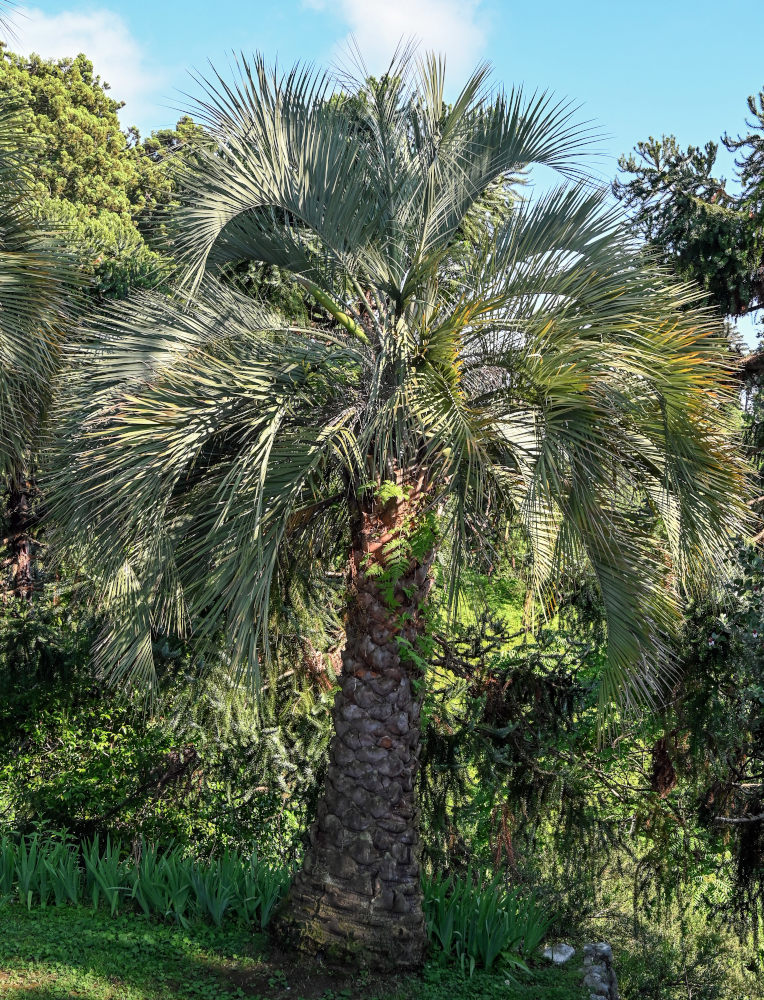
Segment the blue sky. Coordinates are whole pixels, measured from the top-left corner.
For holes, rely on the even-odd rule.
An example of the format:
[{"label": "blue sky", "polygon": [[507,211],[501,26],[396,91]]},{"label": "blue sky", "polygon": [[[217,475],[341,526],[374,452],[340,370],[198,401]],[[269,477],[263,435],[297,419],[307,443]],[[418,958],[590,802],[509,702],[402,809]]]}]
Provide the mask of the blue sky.
[{"label": "blue sky", "polygon": [[673,131],[684,142],[701,142],[743,122],[745,96],[764,87],[764,3],[758,0],[729,0],[725,5],[698,0],[644,0],[640,3],[590,2],[575,4],[553,0],[537,5],[489,0],[283,0],[279,3],[260,0],[139,0],[84,3],[79,0],[45,0],[15,14],[18,50],[38,49],[43,55],[66,54],[79,42],[116,94],[129,99],[123,120],[137,123],[145,131],[171,123],[175,107],[184,101],[179,91],[193,86],[186,71],[212,63],[226,67],[231,50],[260,51],[287,64],[299,59],[329,64],[337,58],[351,32],[357,37],[372,70],[381,68],[399,36],[407,33],[446,53],[455,88],[478,59],[491,61],[497,82],[547,88],[583,104],[583,117],[594,119],[607,137],[600,146],[610,158],[600,168],[611,174],[615,157],[649,134]]},{"label": "blue sky", "polygon": [[[496,82],[550,89],[581,104],[581,118],[593,120],[602,137],[592,167],[605,179],[615,175],[617,157],[651,134],[675,133],[681,142],[698,144],[743,127],[746,96],[764,88],[764,0],[728,0],[723,4],[701,0],[646,0],[636,3],[549,0],[540,4],[503,0],[283,0],[279,3],[262,0],[93,0],[32,0],[15,14],[16,50],[54,56],[87,52],[116,97],[127,100],[122,124],[137,124],[143,133],[173,123],[178,109],[189,106],[181,91],[195,91],[188,70],[204,70],[209,60],[224,71],[233,50],[259,51],[287,65],[299,59],[329,66],[344,56],[350,35],[356,38],[371,71],[383,70],[400,36],[416,37],[423,47],[445,52],[454,91],[480,59],[492,62]],[[730,158],[722,152],[723,173],[731,174]]]}]

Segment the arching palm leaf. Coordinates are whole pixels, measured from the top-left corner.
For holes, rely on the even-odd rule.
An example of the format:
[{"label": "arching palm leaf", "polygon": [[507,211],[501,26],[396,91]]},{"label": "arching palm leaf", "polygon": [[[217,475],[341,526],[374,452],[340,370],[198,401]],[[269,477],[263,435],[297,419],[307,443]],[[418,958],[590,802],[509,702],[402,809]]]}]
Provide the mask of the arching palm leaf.
[{"label": "arching palm leaf", "polygon": [[[730,456],[723,415],[731,391],[712,319],[687,307],[694,297],[645,264],[601,195],[583,186],[558,189],[536,203],[521,204],[473,251],[468,267],[457,254],[453,234],[482,191],[502,175],[537,161],[575,173],[575,154],[587,138],[572,125],[567,108],[546,98],[490,97],[484,68],[477,71],[450,109],[442,101],[442,66],[432,58],[415,71],[407,64],[395,67],[380,85],[335,98],[328,78],[307,71],[278,76],[245,61],[235,87],[216,77],[202,106],[215,144],[205,143],[186,175],[186,199],[178,223],[194,297],[190,304],[144,295],[96,320],[98,339],[80,363],[88,421],[71,432],[79,442],[73,480],[87,487],[60,512],[84,533],[106,575],[119,573],[124,550],[143,544],[169,567],[166,549],[181,550],[171,584],[205,613],[203,633],[227,620],[238,655],[253,666],[280,554],[289,549],[289,524],[304,524],[303,507],[323,519],[369,475],[414,466],[445,485],[458,553],[475,547],[475,525],[489,518],[523,517],[534,548],[539,590],[574,548],[591,559],[608,607],[611,671],[605,693],[645,691],[657,685],[676,598],[663,582],[663,565],[632,512],[645,502],[665,527],[678,572],[688,577],[698,564],[717,574],[742,509],[720,499],[740,494],[742,470]],[[201,277],[248,256],[289,268],[341,324],[337,333],[283,329],[277,316]],[[125,525],[126,536],[89,532],[98,522]],[[138,576],[157,582],[164,574],[148,568]],[[203,560],[214,552],[214,572]],[[130,660],[113,657],[128,672]]]},{"label": "arching palm leaf", "polygon": [[47,401],[49,385],[64,332],[71,316],[70,299],[77,285],[68,257],[54,236],[32,223],[27,211],[27,163],[23,133],[18,127],[16,114],[12,109],[0,109],[0,283],[0,477],[6,477],[22,463]]}]

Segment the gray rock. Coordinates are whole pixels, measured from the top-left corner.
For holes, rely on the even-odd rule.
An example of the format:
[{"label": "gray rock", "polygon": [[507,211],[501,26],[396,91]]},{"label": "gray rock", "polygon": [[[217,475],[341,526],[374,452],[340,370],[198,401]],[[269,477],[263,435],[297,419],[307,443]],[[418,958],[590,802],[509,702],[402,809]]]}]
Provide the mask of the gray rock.
[{"label": "gray rock", "polygon": [[563,943],[545,948],[543,952],[544,957],[558,965],[566,963],[575,953],[575,949],[570,945]]},{"label": "gray rock", "polygon": [[612,963],[613,955],[611,946],[606,942],[600,942],[593,945],[593,953],[595,957],[608,963]]},{"label": "gray rock", "polygon": [[601,974],[594,969],[591,969],[584,978],[583,983],[591,992],[599,997],[608,997],[610,993],[609,982],[604,980]]},{"label": "gray rock", "polygon": [[619,992],[616,974],[612,966],[612,947],[606,942],[584,944],[583,951],[583,966],[581,970],[583,977],[583,985],[590,990],[590,1000],[619,1000]]}]

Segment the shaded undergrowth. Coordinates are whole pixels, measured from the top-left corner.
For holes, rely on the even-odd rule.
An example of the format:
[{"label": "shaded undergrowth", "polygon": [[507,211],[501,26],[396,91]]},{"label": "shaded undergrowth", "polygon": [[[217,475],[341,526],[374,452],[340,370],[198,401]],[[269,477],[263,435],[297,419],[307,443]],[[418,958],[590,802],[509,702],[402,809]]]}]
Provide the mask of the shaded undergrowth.
[{"label": "shaded undergrowth", "polygon": [[155,1000],[241,1000],[248,997],[269,1000],[503,1000],[584,1000],[576,971],[543,966],[534,970],[532,978],[520,972],[513,982],[503,973],[476,972],[470,979],[456,970],[430,964],[419,977],[382,978],[304,963],[297,956],[276,951],[265,936],[233,924],[220,929],[196,922],[188,927],[147,921],[135,913],[110,914],[78,906],[51,907],[29,911],[17,904],[0,904],[0,995],[5,1000]]}]

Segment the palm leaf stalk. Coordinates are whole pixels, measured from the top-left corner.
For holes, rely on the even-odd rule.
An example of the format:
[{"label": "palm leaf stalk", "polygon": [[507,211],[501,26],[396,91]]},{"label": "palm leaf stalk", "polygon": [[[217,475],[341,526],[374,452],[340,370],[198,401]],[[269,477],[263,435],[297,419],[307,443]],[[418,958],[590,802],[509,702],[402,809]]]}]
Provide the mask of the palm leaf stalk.
[{"label": "palm leaf stalk", "polygon": [[[92,320],[70,368],[57,419],[65,459],[58,474],[54,516],[98,573],[101,605],[109,618],[95,657],[108,676],[150,688],[155,682],[152,631],[174,630],[203,646],[224,630],[230,661],[256,681],[268,655],[268,630],[275,595],[291,574],[303,571],[316,582],[342,558],[348,569],[346,637],[328,772],[303,869],[295,879],[282,925],[293,929],[304,947],[350,953],[375,966],[417,967],[427,947],[419,884],[419,829],[415,788],[426,653],[426,611],[436,554],[446,561],[446,593],[456,603],[462,566],[485,557],[506,524],[522,525],[533,557],[533,592],[549,607],[556,578],[570,563],[587,562],[598,580],[606,608],[609,643],[602,698],[629,704],[659,699],[671,664],[670,642],[682,590],[723,575],[729,546],[744,522],[744,469],[734,448],[727,414],[735,394],[716,321],[693,308],[694,291],[673,284],[640,256],[620,220],[581,178],[577,164],[590,136],[574,125],[571,108],[544,95],[491,93],[481,67],[450,107],[443,100],[443,63],[402,57],[383,79],[338,93],[332,81],[299,68],[284,76],[243,60],[235,84],[213,77],[197,112],[211,137],[187,169],[175,243],[184,255],[183,295],[139,294]],[[303,287],[326,322],[299,329],[221,280],[227,269],[249,259],[277,265]],[[534,202],[510,200],[500,220],[477,226],[484,194],[536,163],[560,171],[563,186]]]}]

